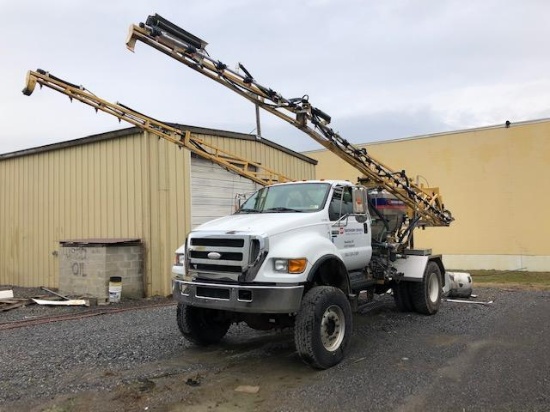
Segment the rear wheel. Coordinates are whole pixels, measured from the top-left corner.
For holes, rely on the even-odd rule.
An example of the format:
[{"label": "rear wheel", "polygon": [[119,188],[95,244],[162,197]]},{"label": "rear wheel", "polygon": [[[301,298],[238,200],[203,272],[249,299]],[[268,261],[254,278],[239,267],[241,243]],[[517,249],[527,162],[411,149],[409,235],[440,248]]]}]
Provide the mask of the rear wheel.
[{"label": "rear wheel", "polygon": [[350,304],[344,293],[338,288],[326,286],[319,286],[312,289],[304,296],[299,313],[296,318],[295,329],[295,342],[298,353],[304,362],[317,369],[326,369],[337,364],[344,358],[346,349],[350,341],[352,330],[352,317]]},{"label": "rear wheel", "polygon": [[439,309],[441,301],[442,285],[441,274],[439,266],[434,262],[432,261],[427,264],[422,282],[418,283],[410,283],[412,303],[416,312],[428,315],[436,314]]},{"label": "rear wheel", "polygon": [[185,305],[180,303],[177,307],[177,322],[179,330],[186,339],[198,345],[205,346],[217,343],[225,336],[230,326],[230,320],[225,317],[223,312],[218,310],[202,308]]}]

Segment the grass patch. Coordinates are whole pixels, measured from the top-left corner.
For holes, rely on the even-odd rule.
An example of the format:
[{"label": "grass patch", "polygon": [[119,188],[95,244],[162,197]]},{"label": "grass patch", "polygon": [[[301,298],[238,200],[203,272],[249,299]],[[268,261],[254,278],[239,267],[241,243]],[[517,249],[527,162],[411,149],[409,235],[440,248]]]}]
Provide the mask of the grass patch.
[{"label": "grass patch", "polygon": [[478,286],[510,287],[515,288],[539,290],[550,290],[550,272],[507,271],[486,270],[471,270],[465,271],[472,275],[474,288]]}]

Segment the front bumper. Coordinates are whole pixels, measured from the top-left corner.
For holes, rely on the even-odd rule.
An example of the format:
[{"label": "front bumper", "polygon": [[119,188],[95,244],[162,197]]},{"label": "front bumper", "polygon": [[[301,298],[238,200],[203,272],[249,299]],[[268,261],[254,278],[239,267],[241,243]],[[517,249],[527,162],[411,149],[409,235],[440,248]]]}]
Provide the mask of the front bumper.
[{"label": "front bumper", "polygon": [[254,313],[296,313],[299,309],[304,287],[303,285],[281,286],[259,286],[224,284],[218,284],[184,281],[173,278],[173,296],[179,302],[187,305],[235,312]]}]

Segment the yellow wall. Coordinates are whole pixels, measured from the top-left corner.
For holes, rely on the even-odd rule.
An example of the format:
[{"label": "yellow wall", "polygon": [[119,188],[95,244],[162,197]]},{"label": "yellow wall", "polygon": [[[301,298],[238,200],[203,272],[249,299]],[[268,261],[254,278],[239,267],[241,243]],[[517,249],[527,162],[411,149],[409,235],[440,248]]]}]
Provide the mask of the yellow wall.
[{"label": "yellow wall", "polygon": [[[503,127],[483,128],[365,145],[370,155],[396,170],[405,169],[410,178],[421,174],[420,182],[439,187],[446,206],[457,220],[447,228],[430,228],[416,233],[416,246],[433,248],[434,252],[452,255],[503,255],[550,256],[550,243],[547,238],[550,231],[550,219],[546,208],[550,201],[550,121],[514,123],[508,128]],[[353,168],[326,150],[304,153],[320,162],[317,167],[317,178],[340,178],[356,181],[358,174]]]},{"label": "yellow wall", "polygon": [[[51,148],[31,150],[26,153],[0,157],[0,265],[0,284],[9,285],[58,287],[59,263],[56,254],[61,240],[100,238],[141,238],[145,248],[144,284],[147,295],[168,295],[171,291],[170,279],[175,249],[182,244],[191,227],[190,218],[190,152],[164,140],[128,129],[87,138],[85,142],[55,145]],[[315,165],[257,141],[200,135],[241,156],[248,156],[272,169],[280,168],[283,173],[299,179],[313,178]]]},{"label": "yellow wall", "polygon": [[[144,149],[139,136],[133,135],[119,140],[98,142],[83,146],[77,146],[2,160],[0,164],[0,220],[0,237],[2,241],[0,249],[0,283],[27,286],[56,286],[58,279],[58,259],[55,254],[61,240],[101,237],[143,237],[143,227],[141,223],[144,212],[145,201],[143,164],[144,160]],[[127,186],[128,179],[134,180],[135,184]]]}]

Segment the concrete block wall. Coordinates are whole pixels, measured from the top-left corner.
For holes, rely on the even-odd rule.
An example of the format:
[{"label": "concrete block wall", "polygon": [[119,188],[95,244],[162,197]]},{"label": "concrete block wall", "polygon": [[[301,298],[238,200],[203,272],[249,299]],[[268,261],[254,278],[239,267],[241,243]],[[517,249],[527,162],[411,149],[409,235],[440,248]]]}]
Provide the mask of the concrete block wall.
[{"label": "concrete block wall", "polygon": [[60,265],[59,290],[61,294],[96,297],[99,303],[107,303],[109,299],[109,281],[111,277],[118,276],[122,278],[122,298],[140,298],[144,296],[143,275],[143,246],[137,239],[102,239],[95,240],[62,241],[60,251]]}]

